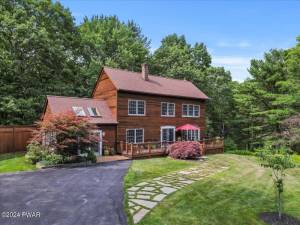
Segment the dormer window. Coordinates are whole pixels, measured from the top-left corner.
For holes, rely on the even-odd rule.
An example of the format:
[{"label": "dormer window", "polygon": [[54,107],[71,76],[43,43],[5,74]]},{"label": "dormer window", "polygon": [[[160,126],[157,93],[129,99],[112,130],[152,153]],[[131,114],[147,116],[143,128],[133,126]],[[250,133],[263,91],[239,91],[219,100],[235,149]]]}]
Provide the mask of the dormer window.
[{"label": "dormer window", "polygon": [[72,108],[74,113],[75,113],[76,116],[86,116],[85,112],[84,111],[83,107],[73,106]]},{"label": "dormer window", "polygon": [[89,107],[87,108],[89,113],[91,117],[100,117],[101,115],[96,107]]}]

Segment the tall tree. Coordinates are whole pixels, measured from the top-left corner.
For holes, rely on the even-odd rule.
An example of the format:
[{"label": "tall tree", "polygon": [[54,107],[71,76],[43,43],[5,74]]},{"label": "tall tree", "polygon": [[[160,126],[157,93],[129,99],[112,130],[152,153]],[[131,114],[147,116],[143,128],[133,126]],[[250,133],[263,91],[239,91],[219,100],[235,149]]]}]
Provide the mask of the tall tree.
[{"label": "tall tree", "polygon": [[199,72],[203,71],[210,66],[211,62],[211,57],[208,52],[205,45],[202,43],[196,43],[193,47],[187,43],[184,36],[178,36],[176,33],[171,35],[167,36],[161,41],[161,45],[154,53],[152,57],[151,64],[151,72],[159,74],[163,74],[174,78],[183,79],[183,78],[191,80],[194,76],[196,69]]},{"label": "tall tree", "polygon": [[46,94],[62,95],[80,95],[84,89],[83,86],[85,82],[79,74],[79,68],[86,62],[86,58],[81,47],[81,41],[69,10],[65,9],[59,2],[53,2],[49,0],[34,1],[32,0],[2,0],[0,7],[0,100],[0,124],[26,124],[31,123],[38,118],[42,110],[44,98]]},{"label": "tall tree", "polygon": [[288,72],[286,61],[286,52],[282,50],[276,50],[275,49],[264,54],[264,59],[260,60],[251,60],[251,65],[249,71],[252,77],[240,85],[235,95],[235,99],[237,103],[239,111],[244,117],[247,125],[241,131],[248,133],[249,147],[253,148],[257,145],[261,145],[265,140],[274,137],[274,133],[279,132],[280,128],[280,122],[285,118],[295,113],[295,108],[298,103],[296,98],[297,94],[296,92],[298,84],[292,82],[291,77]]},{"label": "tall tree", "polygon": [[135,71],[139,71],[142,63],[146,62],[148,58],[150,41],[143,35],[139,26],[132,21],[126,23],[122,22],[115,16],[94,16],[90,19],[84,17],[84,22],[80,25],[79,29],[84,42],[88,49],[91,60],[89,64],[83,69],[83,73],[86,74],[89,79],[89,86],[92,87],[96,80],[99,73],[99,69],[103,66],[108,66],[131,70]]}]

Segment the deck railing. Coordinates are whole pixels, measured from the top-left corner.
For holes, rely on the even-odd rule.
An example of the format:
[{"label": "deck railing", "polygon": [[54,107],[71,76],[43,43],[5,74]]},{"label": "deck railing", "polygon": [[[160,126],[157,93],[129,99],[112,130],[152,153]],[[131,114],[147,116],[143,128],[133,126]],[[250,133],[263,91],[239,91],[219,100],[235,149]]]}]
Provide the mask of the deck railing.
[{"label": "deck railing", "polygon": [[136,143],[132,143],[120,142],[120,145],[123,156],[124,155],[131,158],[137,158],[155,156],[159,156],[166,155],[167,153],[167,147],[174,142],[154,142]]},{"label": "deck railing", "polygon": [[[121,148],[122,154],[130,158],[139,158],[155,156],[160,156],[167,155],[167,150],[169,145],[175,143],[173,142],[154,142],[136,143],[132,143],[120,142],[120,146]],[[201,151],[206,155],[206,154],[210,154],[223,153],[224,151],[224,140],[221,138],[215,138],[213,139],[203,139],[199,141]]]}]

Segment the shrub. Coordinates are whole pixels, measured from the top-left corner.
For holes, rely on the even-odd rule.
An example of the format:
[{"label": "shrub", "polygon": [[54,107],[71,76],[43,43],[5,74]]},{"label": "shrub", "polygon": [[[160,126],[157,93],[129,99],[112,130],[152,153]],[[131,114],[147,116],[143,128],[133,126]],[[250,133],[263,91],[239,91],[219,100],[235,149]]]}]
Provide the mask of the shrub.
[{"label": "shrub", "polygon": [[49,165],[56,165],[62,163],[63,163],[63,156],[61,155],[56,154],[52,152],[46,152],[43,157],[43,160],[48,162]]},{"label": "shrub", "polygon": [[237,145],[236,144],[233,139],[229,138],[225,138],[224,143],[224,150],[227,151],[233,151],[238,149]]},{"label": "shrub", "polygon": [[87,161],[91,161],[92,163],[96,163],[97,159],[95,154],[94,151],[90,151],[92,150],[88,151],[87,150],[87,155],[86,159]]},{"label": "shrub", "polygon": [[25,158],[33,164],[34,164],[42,160],[45,153],[45,151],[44,147],[37,142],[31,142],[27,147],[27,152],[25,156]]},{"label": "shrub", "polygon": [[169,152],[169,156],[176,159],[195,159],[201,156],[202,154],[199,143],[195,141],[189,141],[185,142],[177,142],[169,146],[168,150]]}]

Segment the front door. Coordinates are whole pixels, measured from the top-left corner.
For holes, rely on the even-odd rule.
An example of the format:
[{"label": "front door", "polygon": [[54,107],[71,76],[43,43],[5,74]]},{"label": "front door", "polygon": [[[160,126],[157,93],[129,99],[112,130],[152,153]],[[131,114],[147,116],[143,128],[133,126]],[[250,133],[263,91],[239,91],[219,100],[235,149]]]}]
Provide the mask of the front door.
[{"label": "front door", "polygon": [[175,140],[175,127],[173,126],[162,126],[161,129],[161,142],[174,142]]},{"label": "front door", "polygon": [[102,147],[102,143],[103,139],[102,141],[103,136],[102,134],[102,130],[95,130],[94,133],[99,137],[99,141],[95,147],[94,149],[95,153],[97,156],[102,156],[103,154]]}]

